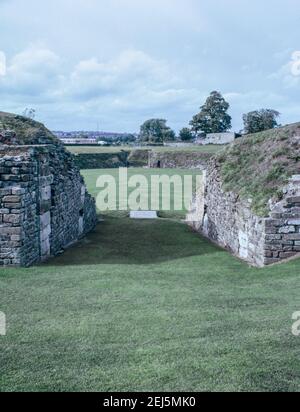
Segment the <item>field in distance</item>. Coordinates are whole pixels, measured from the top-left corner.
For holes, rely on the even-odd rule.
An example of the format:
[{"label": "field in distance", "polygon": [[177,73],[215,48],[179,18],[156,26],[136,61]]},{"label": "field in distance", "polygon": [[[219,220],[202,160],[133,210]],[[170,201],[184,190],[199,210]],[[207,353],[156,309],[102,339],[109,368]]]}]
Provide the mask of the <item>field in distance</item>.
[{"label": "field in distance", "polygon": [[[148,182],[148,187],[142,187],[142,191],[145,195],[148,189],[148,198],[151,199],[151,177],[164,175],[170,177],[177,175],[181,177],[183,182],[185,176],[192,176],[193,180],[193,189],[196,190],[196,186],[200,176],[201,179],[202,172],[196,169],[192,170],[184,169],[154,169],[130,168],[128,171],[128,178],[137,175],[144,176]],[[184,190],[178,187],[171,186],[171,210],[169,211],[162,210],[162,207],[160,207],[159,214],[160,217],[164,218],[179,219],[177,220],[185,219],[188,210],[183,205],[189,205],[192,199],[188,191],[184,192]],[[96,199],[100,190],[96,184],[98,177],[102,175],[108,175],[113,177],[118,184],[119,176],[119,169],[94,169],[92,170],[80,170],[83,176],[87,185],[89,191]],[[102,215],[113,217],[125,217],[129,215],[129,208],[128,211],[119,211],[121,210],[101,212]],[[182,210],[174,210],[174,196],[182,196]],[[160,206],[162,205],[162,188],[160,188]],[[118,190],[117,193],[117,205],[119,205],[120,200]],[[128,193],[133,192],[133,188],[128,190]],[[149,205],[149,210],[150,209],[150,202]]]},{"label": "field in distance", "polygon": [[121,146],[106,147],[98,146],[65,146],[69,151],[74,154],[80,154],[89,153],[87,154],[96,153],[117,153],[121,151],[145,150],[147,149],[152,150],[158,152],[193,152],[198,151],[201,153],[216,153],[226,146],[220,145],[207,145],[203,146],[195,145],[194,146],[182,147],[165,147],[161,146],[157,147],[143,147]]}]

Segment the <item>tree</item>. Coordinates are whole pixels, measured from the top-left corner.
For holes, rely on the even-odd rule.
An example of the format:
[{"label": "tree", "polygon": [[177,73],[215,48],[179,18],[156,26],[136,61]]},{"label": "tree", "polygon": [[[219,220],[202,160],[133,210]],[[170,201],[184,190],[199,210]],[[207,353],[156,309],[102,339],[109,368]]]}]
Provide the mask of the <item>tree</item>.
[{"label": "tree", "polygon": [[257,133],[266,130],[272,129],[278,126],[277,119],[280,115],[278,111],[270,109],[260,109],[262,110],[253,111],[243,115],[244,126],[244,130],[246,134]]},{"label": "tree", "polygon": [[200,113],[194,116],[190,124],[192,126],[192,130],[196,135],[200,132],[209,133],[220,133],[225,132],[231,129],[231,116],[227,112],[230,106],[219,92],[213,91],[207,99],[204,105],[200,109]]},{"label": "tree", "polygon": [[32,108],[26,108],[23,112],[23,116],[29,119],[34,120],[36,115],[36,110]]},{"label": "tree", "polygon": [[163,119],[150,119],[143,124],[140,129],[140,140],[144,142],[153,143],[157,144],[162,143],[166,141],[174,141],[176,136],[173,130],[166,125],[167,120]]},{"label": "tree", "polygon": [[188,128],[184,128],[180,131],[179,136],[182,141],[191,141],[194,137],[190,129]]},{"label": "tree", "polygon": [[136,136],[135,136],[132,134],[127,134],[129,135],[125,135],[122,139],[123,142],[126,143],[132,143],[136,142]]}]

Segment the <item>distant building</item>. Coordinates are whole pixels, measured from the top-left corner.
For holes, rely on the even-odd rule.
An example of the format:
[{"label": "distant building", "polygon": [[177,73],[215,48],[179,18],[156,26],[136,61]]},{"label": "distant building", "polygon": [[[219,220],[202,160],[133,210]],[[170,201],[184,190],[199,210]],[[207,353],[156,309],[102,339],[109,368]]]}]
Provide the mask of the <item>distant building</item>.
[{"label": "distant building", "polygon": [[210,133],[212,134],[207,134],[206,137],[198,138],[196,139],[195,143],[201,145],[206,145],[210,144],[223,145],[228,144],[232,142],[238,137],[240,136],[235,133]]},{"label": "distant building", "polygon": [[66,145],[93,145],[97,144],[97,139],[89,139],[71,138],[60,138],[61,141]]},{"label": "distant building", "polygon": [[68,132],[60,131],[53,131],[53,134],[58,138],[65,144],[97,144],[98,141],[102,141],[99,143],[101,144],[106,141],[113,142],[122,141],[126,142],[133,139],[134,141],[137,137],[137,134],[123,133],[105,132],[83,131],[72,131]]}]

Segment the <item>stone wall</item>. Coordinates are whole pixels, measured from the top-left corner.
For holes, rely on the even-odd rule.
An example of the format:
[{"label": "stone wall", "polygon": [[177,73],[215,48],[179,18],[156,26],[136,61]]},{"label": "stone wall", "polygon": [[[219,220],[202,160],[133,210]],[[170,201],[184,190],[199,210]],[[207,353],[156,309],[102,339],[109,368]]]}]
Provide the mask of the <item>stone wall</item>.
[{"label": "stone wall", "polygon": [[127,151],[122,151],[114,153],[86,153],[78,154],[74,155],[75,160],[75,164],[81,169],[106,169],[110,168],[131,167],[148,167],[148,161],[150,149],[137,149]]},{"label": "stone wall", "polygon": [[289,258],[300,252],[300,175],[296,175],[291,178],[289,183],[285,189],[284,187],[284,195],[283,200],[277,203],[273,204],[270,201],[270,208],[271,212],[269,218],[265,219],[265,259],[266,263],[276,263],[284,259]]},{"label": "stone wall", "polygon": [[152,151],[149,149],[135,149],[131,151],[129,156],[128,159],[128,163],[129,167],[146,167],[148,166],[149,158],[149,153]]},{"label": "stone wall", "polygon": [[151,151],[149,154],[149,168],[155,168],[159,167],[164,168],[171,168],[194,169],[198,169],[202,170],[206,169],[208,162],[211,158],[212,154],[207,153],[191,152],[160,152]]},{"label": "stone wall", "polygon": [[128,163],[128,157],[130,153],[129,151],[122,151],[115,153],[83,153],[74,155],[75,164],[76,164],[78,168],[83,169],[97,169],[114,168],[127,167]]},{"label": "stone wall", "polygon": [[115,153],[84,153],[74,155],[75,163],[78,168],[83,169],[104,169],[126,167],[146,167],[155,168],[159,167],[164,168],[176,168],[197,169],[204,170],[206,167],[209,160],[212,156],[212,154],[189,151],[179,152],[159,152],[149,149],[137,149],[130,151],[123,151]]},{"label": "stone wall", "polygon": [[73,161],[73,156],[60,145],[46,144],[48,145],[14,146],[0,146],[0,265],[13,265],[28,266],[44,260],[59,253],[94,228],[97,219],[96,214],[95,202],[87,192],[83,179]]},{"label": "stone wall", "polygon": [[284,198],[280,203],[270,204],[270,217],[258,217],[251,211],[251,200],[243,200],[234,192],[225,192],[222,188],[219,165],[213,160],[204,175],[203,186],[195,196],[191,210],[187,217],[187,222],[196,230],[200,232],[221,246],[229,250],[235,255],[256,266],[262,266],[279,262],[296,255],[300,252],[300,176],[294,176],[284,191]]}]

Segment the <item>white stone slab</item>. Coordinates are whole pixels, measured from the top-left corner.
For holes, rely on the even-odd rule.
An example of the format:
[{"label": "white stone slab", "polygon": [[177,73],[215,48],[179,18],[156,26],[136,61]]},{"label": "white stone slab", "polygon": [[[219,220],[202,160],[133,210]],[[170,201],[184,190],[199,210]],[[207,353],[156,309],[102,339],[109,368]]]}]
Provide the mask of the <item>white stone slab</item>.
[{"label": "white stone slab", "polygon": [[249,251],[248,253],[249,244],[249,241],[247,233],[246,233],[241,230],[239,230],[239,247],[240,245],[239,252],[239,256],[246,259],[248,258]]},{"label": "white stone slab", "polygon": [[131,211],[130,214],[130,218],[133,219],[156,219],[158,218],[157,213],[156,211]]}]

